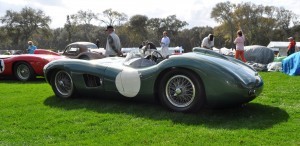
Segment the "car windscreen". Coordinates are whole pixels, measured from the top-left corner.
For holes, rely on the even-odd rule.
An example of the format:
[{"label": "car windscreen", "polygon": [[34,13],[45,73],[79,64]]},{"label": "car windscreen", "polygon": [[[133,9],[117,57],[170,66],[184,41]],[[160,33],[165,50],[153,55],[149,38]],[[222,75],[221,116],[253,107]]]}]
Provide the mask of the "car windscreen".
[{"label": "car windscreen", "polygon": [[134,58],[143,58],[145,56],[140,49],[132,49],[126,56],[125,61],[128,61]]}]

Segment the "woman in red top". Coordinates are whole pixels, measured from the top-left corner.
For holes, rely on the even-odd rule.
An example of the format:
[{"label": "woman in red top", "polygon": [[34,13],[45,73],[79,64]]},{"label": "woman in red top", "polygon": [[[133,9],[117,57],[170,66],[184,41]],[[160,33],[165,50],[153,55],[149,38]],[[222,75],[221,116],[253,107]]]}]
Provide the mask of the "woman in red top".
[{"label": "woman in red top", "polygon": [[288,47],[287,50],[287,56],[291,55],[291,54],[295,53],[295,47],[296,43],[294,39],[292,38],[294,37],[290,37],[288,38],[290,42]]}]

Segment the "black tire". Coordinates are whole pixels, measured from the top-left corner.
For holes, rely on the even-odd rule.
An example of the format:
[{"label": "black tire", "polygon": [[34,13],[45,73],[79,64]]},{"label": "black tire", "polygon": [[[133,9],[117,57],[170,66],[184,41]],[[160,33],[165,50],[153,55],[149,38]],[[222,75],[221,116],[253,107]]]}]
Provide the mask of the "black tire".
[{"label": "black tire", "polygon": [[69,73],[65,71],[61,70],[59,71],[58,71],[53,74],[52,75],[50,81],[52,88],[56,96],[62,98],[70,98],[74,96],[75,94],[75,89],[72,78],[71,77]]},{"label": "black tire", "polygon": [[26,81],[31,80],[35,78],[35,73],[33,69],[30,64],[29,64],[26,62],[19,62],[15,64],[14,67],[14,75],[18,80],[22,81]]},{"label": "black tire", "polygon": [[201,81],[191,72],[186,70],[180,69],[175,69],[169,72],[168,72],[163,76],[159,86],[159,98],[163,105],[167,107],[169,109],[173,111],[180,112],[194,112],[198,110],[204,105],[205,101],[205,94],[203,86]]}]

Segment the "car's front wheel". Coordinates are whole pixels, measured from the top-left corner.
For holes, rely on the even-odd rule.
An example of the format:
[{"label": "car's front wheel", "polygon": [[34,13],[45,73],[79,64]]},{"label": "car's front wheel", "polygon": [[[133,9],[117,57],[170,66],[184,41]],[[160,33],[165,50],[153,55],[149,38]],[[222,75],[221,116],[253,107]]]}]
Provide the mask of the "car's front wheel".
[{"label": "car's front wheel", "polygon": [[17,79],[21,81],[27,81],[32,79],[35,78],[35,74],[33,69],[28,63],[24,62],[19,62],[15,64],[14,67],[14,74]]},{"label": "car's front wheel", "polygon": [[75,93],[75,89],[73,83],[73,81],[69,73],[65,71],[61,70],[53,74],[50,81],[51,83],[52,88],[56,96],[62,98],[71,98]]},{"label": "car's front wheel", "polygon": [[199,78],[196,77],[195,74],[189,71],[181,69],[175,69],[171,71],[166,73],[162,78],[159,88],[159,96],[161,101],[165,106],[173,111],[180,112],[191,112],[196,111],[202,107],[205,101],[205,96],[204,89],[202,83]]}]

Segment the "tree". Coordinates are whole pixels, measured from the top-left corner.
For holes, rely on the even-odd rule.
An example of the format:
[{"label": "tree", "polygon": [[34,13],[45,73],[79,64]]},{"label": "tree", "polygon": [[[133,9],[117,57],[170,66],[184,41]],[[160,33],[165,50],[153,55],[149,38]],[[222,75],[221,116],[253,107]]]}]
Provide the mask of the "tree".
[{"label": "tree", "polygon": [[4,27],[0,27],[0,41],[1,39],[0,44],[0,48],[4,49],[8,49],[7,50],[11,47],[10,45],[12,42],[12,40],[5,36],[7,36],[7,31]]},{"label": "tree", "polygon": [[[265,45],[274,39],[275,31],[273,30],[277,28],[277,20],[275,14],[276,7],[272,6],[267,6],[265,7],[264,8],[264,14],[261,16],[266,16],[261,18],[261,26],[259,30],[259,32],[263,33],[266,38],[267,36],[267,39]],[[264,43],[260,43],[263,44],[264,46]]]},{"label": "tree", "polygon": [[[218,26],[217,26],[212,30],[214,30],[215,46],[218,48],[226,47],[227,48],[232,48],[232,37],[230,33],[227,32],[229,31],[223,31],[226,30],[228,28],[227,24],[223,23],[225,24],[222,24]],[[218,40],[218,41],[215,40],[219,39]]]},{"label": "tree", "polygon": [[115,25],[116,22],[116,25],[120,25],[123,23],[121,22],[126,22],[128,18],[126,14],[117,12],[118,11],[113,11],[112,9],[108,9],[104,11],[103,12],[103,17],[104,17],[103,19],[99,19],[99,20],[107,25]]},{"label": "tree", "polygon": [[[192,51],[192,47],[200,46],[202,39],[210,33],[215,34],[215,47],[226,47],[228,48],[233,47],[233,39],[237,30],[240,26],[246,35],[246,45],[258,44],[259,45],[266,45],[271,41],[279,41],[286,40],[287,37],[292,36],[299,39],[299,17],[292,12],[284,9],[271,6],[256,5],[249,2],[237,4],[232,4],[229,2],[224,2],[216,5],[211,12],[211,17],[219,23],[219,26],[212,28],[208,26],[205,27],[201,26],[190,29],[184,29],[187,23],[176,18],[176,15],[171,15],[165,18],[149,18],[143,15],[135,15],[127,22],[127,15],[108,9],[103,12],[101,19],[97,17],[94,13],[89,10],[85,11],[81,10],[75,14],[67,16],[64,27],[52,30],[48,28],[48,24],[52,20],[44,15],[42,11],[33,9],[26,7],[19,12],[10,11],[6,11],[6,15],[0,18],[0,23],[2,22],[0,29],[0,49],[4,49],[11,48],[15,49],[24,48],[25,50],[28,39],[32,39],[40,47],[38,44],[43,44],[41,47],[61,50],[69,43],[76,41],[94,41],[99,38],[102,47],[105,47],[107,35],[104,30],[107,25],[114,25],[124,47],[137,47],[142,41],[147,40],[152,41],[154,44],[159,45],[163,31],[168,31],[171,42],[171,46],[182,46],[186,52]],[[99,26],[93,25],[94,20],[101,22]],[[105,24],[105,26],[100,25]]]},{"label": "tree", "polygon": [[75,18],[79,25],[80,24],[91,24],[91,22],[94,18],[96,20],[98,19],[97,15],[90,10],[85,11],[81,10],[79,10],[76,15],[75,13],[72,18],[73,18],[74,20]]},{"label": "tree", "polygon": [[277,22],[280,29],[283,30],[286,35],[285,34],[286,38],[290,32],[289,33],[290,28],[289,25],[290,27],[291,21],[292,19],[295,14],[293,13],[289,10],[287,10],[282,7],[278,8],[277,9]]},{"label": "tree", "polygon": [[73,21],[72,23],[70,16],[71,15],[67,15],[67,21],[64,27],[66,30],[68,34],[67,40],[65,40],[69,43],[73,42],[72,37],[73,32],[75,32],[76,28],[76,21]]},{"label": "tree", "polygon": [[68,40],[68,33],[65,28],[57,28],[53,30],[52,31],[52,36],[55,36],[53,37],[49,40],[50,42],[49,47],[47,47],[53,49],[53,51],[62,51],[66,46],[69,42],[65,41]]},{"label": "tree", "polygon": [[148,20],[147,25],[148,23],[148,28],[150,31],[154,31],[155,36],[156,40],[160,40],[161,36],[162,38],[162,33],[163,31],[167,31],[169,36],[171,40],[171,47],[172,45],[174,46],[181,45],[179,44],[175,44],[178,43],[176,35],[177,37],[179,30],[183,29],[188,23],[184,21],[180,21],[180,20],[176,18],[176,15],[171,15],[166,18],[161,18],[163,19],[157,18],[153,18]]},{"label": "tree", "polygon": [[132,43],[130,44],[133,44],[137,46],[141,44],[143,41],[148,40],[148,33],[146,28],[147,24],[148,17],[143,15],[135,15],[130,18],[129,23],[128,29],[130,30],[129,35],[129,39],[130,39]]},{"label": "tree", "polygon": [[178,35],[174,36],[177,38],[175,39],[178,43],[177,42],[176,46],[180,46],[183,47],[184,51],[187,52],[191,52],[194,47],[197,47],[201,46],[202,40],[205,37],[209,34],[213,32],[213,28],[211,27],[205,26],[207,27],[194,27],[191,29],[185,29],[181,31],[178,31]]},{"label": "tree", "polygon": [[153,38],[152,42],[154,42],[156,44],[160,44],[160,38],[162,34],[161,27],[160,29],[161,23],[162,20],[159,18],[152,18],[147,21],[148,26],[147,24],[147,29],[149,33],[148,34],[150,38]]},{"label": "tree", "polygon": [[181,45],[176,43],[180,43],[177,41],[177,37],[179,30],[180,30],[189,24],[185,21],[182,21],[176,18],[176,15],[169,15],[171,16],[166,17],[168,18],[162,19],[161,28],[161,34],[164,30],[168,31],[168,33],[170,38],[173,38],[171,42],[171,45],[176,46]]},{"label": "tree", "polygon": [[227,29],[225,30],[228,30],[230,34],[231,46],[231,48],[234,48],[233,40],[234,36],[235,28],[234,17],[234,13],[235,5],[230,3],[229,1],[226,2],[218,3],[213,9],[211,13],[211,18],[214,18],[216,22],[223,24],[226,24]]},{"label": "tree", "polygon": [[93,19],[96,20],[98,19],[96,14],[94,13],[90,10],[86,11],[80,10],[76,14],[70,15],[72,16],[68,19],[72,19],[73,21],[74,22],[79,25],[82,25],[83,27],[85,38],[85,40],[90,41],[92,41],[90,35],[90,33],[89,32],[93,30],[91,30],[92,26],[91,22]]},{"label": "tree", "polygon": [[9,33],[8,35],[12,38],[17,45],[17,48],[18,47],[23,48],[20,46],[18,46],[19,43],[23,43],[23,44],[29,40],[34,40],[33,34],[36,33],[48,32],[50,30],[49,25],[51,21],[50,17],[45,15],[43,11],[39,10],[36,10],[29,7],[26,7],[22,9],[20,13],[9,10],[6,11],[6,15],[2,18],[2,22]]},{"label": "tree", "polygon": [[[282,8],[277,8],[272,6],[268,6],[256,5],[249,2],[235,5],[229,2],[224,3],[218,3],[211,13],[211,17],[215,19],[216,21],[221,23],[221,26],[216,27],[215,31],[219,31],[217,32],[224,35],[225,44],[227,44],[229,38],[231,41],[231,47],[234,48],[233,40],[234,36],[234,32],[241,28],[246,35],[246,45],[253,45],[255,44],[266,45],[272,40],[281,40],[284,38],[277,38],[280,36],[287,38],[291,31],[290,25],[292,21],[297,24],[296,16],[290,11],[286,10]],[[230,33],[230,37],[228,37],[227,33]]]}]

